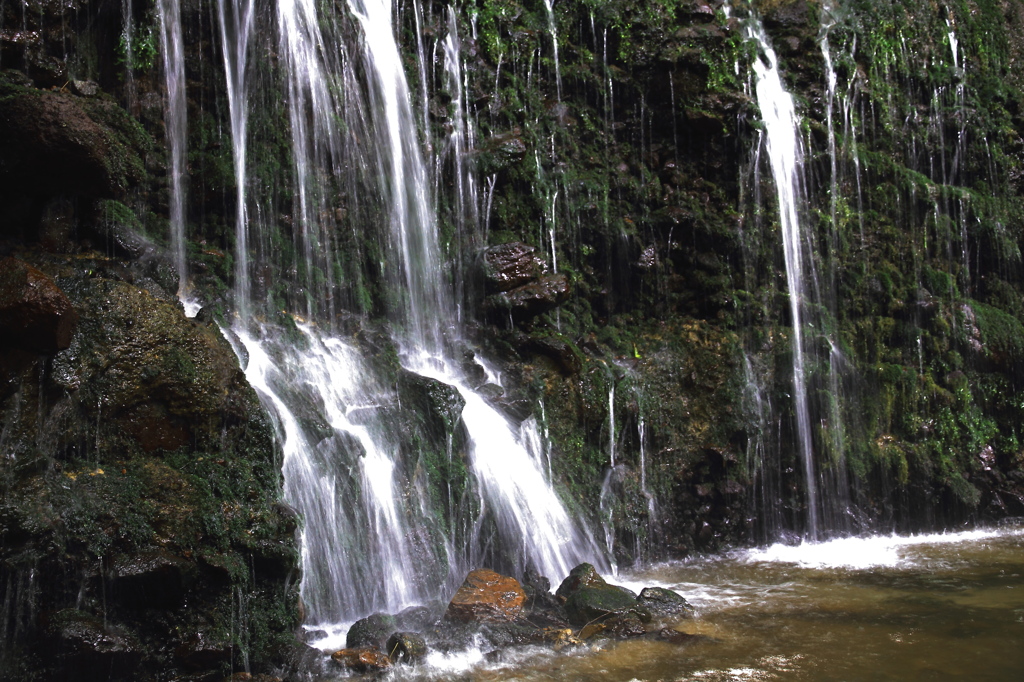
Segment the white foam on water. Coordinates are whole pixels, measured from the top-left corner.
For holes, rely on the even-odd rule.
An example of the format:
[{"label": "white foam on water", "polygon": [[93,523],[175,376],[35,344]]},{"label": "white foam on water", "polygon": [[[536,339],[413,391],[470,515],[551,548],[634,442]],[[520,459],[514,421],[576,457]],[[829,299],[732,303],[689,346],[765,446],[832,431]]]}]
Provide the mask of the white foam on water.
[{"label": "white foam on water", "polygon": [[988,529],[966,531],[958,533],[942,533],[902,536],[897,535],[841,538],[818,543],[802,543],[798,545],[775,544],[769,547],[745,551],[739,558],[744,562],[788,563],[807,568],[829,569],[836,568],[865,569],[879,567],[899,567],[913,563],[913,558],[907,550],[924,545],[951,544],[989,539],[1020,531],[1012,531]]},{"label": "white foam on water", "polygon": [[325,634],[315,639],[308,642],[309,646],[320,650],[326,653],[332,653],[346,647],[347,634],[354,622],[344,622],[330,625],[307,625],[303,627],[307,632],[317,630],[324,632]]},{"label": "white foam on water", "polygon": [[480,647],[476,646],[466,650],[448,653],[437,651],[431,651],[421,665],[421,669],[429,675],[440,673],[451,675],[467,672],[472,669],[481,666],[484,661],[484,653]]}]

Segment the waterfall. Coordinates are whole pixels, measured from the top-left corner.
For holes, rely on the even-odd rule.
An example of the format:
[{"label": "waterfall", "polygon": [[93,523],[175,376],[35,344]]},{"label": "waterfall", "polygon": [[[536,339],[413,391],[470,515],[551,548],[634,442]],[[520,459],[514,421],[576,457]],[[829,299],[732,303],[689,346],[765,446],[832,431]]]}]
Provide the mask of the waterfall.
[{"label": "waterfall", "polygon": [[556,24],[553,9],[554,0],[544,0],[553,46],[553,58],[556,76],[556,92],[557,100],[561,103],[561,78],[559,60],[559,45]]},{"label": "waterfall", "polygon": [[[385,436],[391,426],[384,419],[385,407],[398,399],[376,383],[355,349],[337,338],[325,338],[309,325],[298,326],[307,346],[303,349],[263,332],[261,339],[241,330],[231,334],[247,359],[246,377],[264,400],[274,418],[284,453],[283,468],[285,499],[303,514],[302,559],[303,572],[302,597],[312,623],[334,622],[383,608],[392,612],[427,599],[438,586],[427,580],[438,561],[428,542],[419,542],[406,523],[407,511],[397,488],[395,452],[398,446]],[[323,406],[328,428],[314,431],[301,423],[299,412],[305,395]],[[352,502],[361,497],[362,506]]]},{"label": "waterfall", "polygon": [[236,189],[235,196],[235,238],[234,301],[237,312],[243,320],[248,319],[252,306],[252,297],[250,273],[250,236],[249,213],[247,203],[247,153],[249,108],[248,85],[248,57],[255,16],[255,0],[240,0],[233,2],[226,0],[217,0],[217,6],[227,92]]},{"label": "waterfall", "polygon": [[[582,561],[609,565],[588,530],[568,513],[550,481],[550,459],[535,421],[515,422],[496,408],[466,375],[462,358],[467,349],[458,312],[460,265],[451,274],[438,234],[437,198],[432,190],[409,87],[397,41],[391,0],[349,0],[349,15],[325,17],[311,0],[282,0],[276,4],[276,65],[261,71],[259,41],[271,42],[254,28],[261,20],[251,4],[233,5],[220,0],[218,14],[225,64],[236,180],[236,325],[224,330],[272,419],[283,450],[284,499],[302,515],[303,598],[309,623],[326,625],[424,602],[459,582],[468,570],[486,565],[521,575],[529,567],[557,581]],[[379,235],[381,276],[399,368],[386,369],[370,349],[334,331],[341,310],[333,295],[350,271],[338,266],[346,211],[359,212],[355,229],[364,240]],[[272,220],[258,220],[260,197],[252,196],[247,155],[256,78],[281,90],[289,127],[292,256],[273,251]],[[480,220],[470,157],[473,142],[455,10],[449,9],[443,44],[445,86],[453,96],[453,125],[444,150],[454,177],[453,217],[460,233],[451,251],[475,242]],[[444,436],[444,464],[429,464],[428,446],[404,437],[417,404],[394,385],[394,373],[462,405]],[[267,302],[257,300],[252,272],[285,271],[294,281],[295,328],[291,332],[260,322]],[[466,490],[456,494],[436,467],[457,468],[456,455],[463,457],[469,474]],[[500,384],[499,374],[477,355],[491,384]],[[441,498],[431,495],[431,486],[450,486]],[[427,68],[419,64],[420,79],[427,79]],[[411,20],[422,21],[418,4]]]},{"label": "waterfall", "polygon": [[615,422],[615,411],[614,407],[615,395],[614,379],[610,384],[608,402],[609,426],[609,462],[610,468],[614,468],[616,464],[616,445]]},{"label": "waterfall", "polygon": [[[187,132],[187,119],[184,60],[184,45],[179,0],[160,0],[158,4],[164,72],[166,86],[165,127],[170,156],[169,178],[170,182],[170,224],[171,248],[179,280],[177,296],[184,306],[189,317],[195,316],[200,307],[193,297],[189,280],[186,248],[185,187]],[[130,37],[126,44],[126,50],[131,50]]]},{"label": "waterfall", "polygon": [[759,53],[753,64],[756,79],[755,91],[765,128],[765,141],[775,185],[783,244],[792,329],[793,377],[794,403],[799,451],[807,497],[807,537],[812,540],[817,539],[819,531],[818,483],[813,452],[810,412],[807,391],[807,374],[804,343],[804,300],[807,294],[805,285],[808,275],[805,269],[804,242],[807,238],[802,229],[800,218],[802,197],[799,172],[803,156],[798,133],[799,122],[792,97],[782,84],[777,58],[759,21],[753,15],[747,29],[747,38],[757,44]]}]

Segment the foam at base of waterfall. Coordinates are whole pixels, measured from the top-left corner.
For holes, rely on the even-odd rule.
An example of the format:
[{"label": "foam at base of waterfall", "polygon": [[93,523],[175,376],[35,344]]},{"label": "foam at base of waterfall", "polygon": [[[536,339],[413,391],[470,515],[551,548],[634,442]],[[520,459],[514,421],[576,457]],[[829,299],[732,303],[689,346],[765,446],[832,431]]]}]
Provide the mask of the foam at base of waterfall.
[{"label": "foam at base of waterfall", "polygon": [[769,547],[747,551],[743,558],[748,562],[765,562],[790,563],[806,568],[829,569],[835,568],[864,569],[879,567],[902,567],[913,565],[914,559],[908,556],[906,550],[915,546],[946,544],[983,540],[1021,531],[981,530],[973,530],[957,533],[940,533],[905,536],[893,535],[879,535],[867,537],[841,538],[818,543],[802,543],[798,545],[775,544]]},{"label": "foam at base of waterfall", "polygon": [[195,318],[198,313],[203,307],[200,299],[190,294],[181,294],[179,297],[179,301],[184,309],[186,317],[191,318]]}]

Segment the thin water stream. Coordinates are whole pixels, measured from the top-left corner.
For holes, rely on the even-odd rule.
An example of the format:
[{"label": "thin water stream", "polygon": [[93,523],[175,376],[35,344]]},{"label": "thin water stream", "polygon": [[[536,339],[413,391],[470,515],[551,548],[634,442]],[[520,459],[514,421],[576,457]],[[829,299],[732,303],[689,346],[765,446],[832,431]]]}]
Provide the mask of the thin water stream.
[{"label": "thin water stream", "polygon": [[649,638],[591,645],[566,653],[526,649],[502,655],[500,662],[491,662],[479,650],[456,657],[434,656],[427,665],[396,674],[396,679],[421,680],[637,681],[830,680],[1016,680],[1024,666],[1024,526],[1012,526],[998,530],[912,537],[852,538],[792,547],[779,546],[659,565],[623,577],[618,582],[633,588],[658,584],[680,591],[697,609],[697,617],[674,626],[682,635],[677,643]]}]

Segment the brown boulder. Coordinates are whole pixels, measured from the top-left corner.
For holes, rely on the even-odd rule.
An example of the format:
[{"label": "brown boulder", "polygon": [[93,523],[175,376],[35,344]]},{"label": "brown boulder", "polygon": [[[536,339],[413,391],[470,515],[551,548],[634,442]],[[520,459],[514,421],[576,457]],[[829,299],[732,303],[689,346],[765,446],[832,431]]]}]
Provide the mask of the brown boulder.
[{"label": "brown boulder", "polygon": [[392,662],[387,655],[377,650],[368,648],[360,648],[358,649],[345,649],[334,652],[331,656],[332,660],[340,667],[358,672],[382,671],[392,667]]},{"label": "brown boulder", "polygon": [[525,593],[518,581],[513,578],[501,575],[488,569],[478,569],[471,572],[452,599],[445,614],[446,619],[463,622],[501,622],[514,620],[521,614],[526,598]]},{"label": "brown boulder", "polygon": [[17,348],[39,354],[49,354],[69,347],[79,317],[67,296],[49,276],[24,262],[9,257],[0,261],[0,345]]}]

